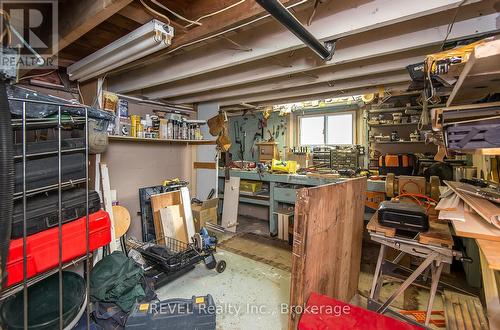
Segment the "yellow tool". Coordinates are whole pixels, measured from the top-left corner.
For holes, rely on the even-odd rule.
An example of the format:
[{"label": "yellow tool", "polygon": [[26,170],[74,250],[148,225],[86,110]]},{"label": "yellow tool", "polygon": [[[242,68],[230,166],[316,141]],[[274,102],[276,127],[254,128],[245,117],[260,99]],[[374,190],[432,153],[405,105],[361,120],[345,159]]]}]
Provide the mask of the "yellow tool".
[{"label": "yellow tool", "polygon": [[175,178],[170,180],[166,180],[163,182],[163,186],[168,186],[172,184],[176,184],[180,183],[180,182],[179,178]]},{"label": "yellow tool", "polygon": [[274,172],[280,172],[292,174],[297,172],[297,162],[295,161],[283,161],[274,159],[272,160],[271,171]]}]

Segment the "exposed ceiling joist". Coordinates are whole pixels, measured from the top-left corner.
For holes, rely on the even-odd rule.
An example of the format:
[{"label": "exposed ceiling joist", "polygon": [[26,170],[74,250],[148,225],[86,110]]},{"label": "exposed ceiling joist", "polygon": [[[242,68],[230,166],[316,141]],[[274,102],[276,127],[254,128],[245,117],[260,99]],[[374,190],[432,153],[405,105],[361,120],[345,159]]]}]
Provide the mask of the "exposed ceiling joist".
[{"label": "exposed ceiling joist", "polygon": [[151,20],[151,14],[148,13],[140,3],[134,2],[133,2],[118,12],[119,15],[126,17],[138,23],[143,24],[144,24]]},{"label": "exposed ceiling joist", "polygon": [[106,20],[132,2],[134,0],[72,0],[61,3],[59,10],[60,15],[59,20],[59,38],[58,51],[60,51]]},{"label": "exposed ceiling joist", "polygon": [[[408,32],[403,31],[395,36],[387,36],[381,33],[371,32],[357,38],[357,43],[347,47],[340,46],[333,59],[328,63],[319,65],[301,50],[297,51],[284,65],[280,65],[274,61],[260,61],[239,66],[190,79],[182,80],[174,84],[162,85],[144,90],[140,93],[154,99],[159,98],[173,98],[184,95],[197,93],[253,83],[272,78],[280,78],[286,81],[289,75],[322,68],[332,70],[336,65],[368,59],[376,59],[377,57],[412,50],[418,51],[423,48],[427,51],[431,50],[430,47],[435,46],[434,51],[438,51],[448,28],[448,24],[435,27],[428,27],[428,22],[423,22],[421,27],[417,24],[412,25],[415,29]],[[478,34],[492,33],[499,31],[500,27],[497,26],[497,14],[492,14],[463,21],[456,22],[448,38],[449,40],[460,39]]]},{"label": "exposed ceiling joist", "polygon": [[274,79],[271,81],[258,82],[250,85],[237,86],[233,88],[223,89],[200,94],[188,95],[182,97],[169,99],[171,102],[186,103],[195,103],[206,102],[212,100],[220,100],[238,97],[243,98],[256,94],[268,91],[278,91],[298,87],[303,87],[311,85],[317,86],[320,84],[330,85],[342,80],[376,74],[387,73],[397,70],[404,70],[406,66],[423,61],[424,55],[400,58],[390,57],[383,57],[377,61],[367,62],[340,66],[334,70],[328,69],[323,69],[320,71],[314,71],[315,76],[308,76],[301,73],[287,79]]},{"label": "exposed ceiling joist", "polygon": [[[359,95],[370,93],[375,93],[380,91],[381,86],[369,86],[365,87],[350,89],[346,89],[338,91],[334,91],[327,93],[306,95],[302,96],[279,98],[275,98],[261,101],[254,103],[257,107],[269,106],[279,104],[298,102],[313,100],[333,98],[336,97],[343,97]],[[394,84],[386,84],[382,86],[385,91],[389,91],[392,93],[397,93],[401,91],[405,91],[408,87],[409,83],[396,83]],[[237,105],[221,105],[221,109],[226,110],[241,110],[241,107]]]},{"label": "exposed ceiling joist", "polygon": [[399,70],[393,72],[379,75],[359,77],[355,79],[342,80],[329,86],[328,84],[324,84],[312,85],[304,87],[291,88],[283,91],[270,91],[246,97],[239,97],[223,100],[218,103],[222,106],[240,104],[243,102],[248,103],[256,103],[269,100],[288,98],[300,97],[319,94],[334,94],[343,90],[355,89],[358,88],[371,87],[405,83],[410,81],[410,78],[406,70]]},{"label": "exposed ceiling joist", "polygon": [[[252,49],[251,53],[222,48],[215,44],[192,51],[189,56],[176,56],[111,77],[109,86],[114,92],[129,92],[194,76],[207,73],[236,65],[303,47],[301,41],[275,22],[269,22],[247,33],[241,33],[233,41]],[[363,0],[341,2],[333,1],[321,11],[308,29],[317,38],[323,41],[337,39],[341,37],[375,29],[454,8],[461,4],[463,0],[376,0],[367,2]],[[469,0],[470,3],[478,0]]]},{"label": "exposed ceiling joist", "polygon": [[[197,26],[196,25],[189,27],[189,33],[177,35],[173,40],[169,50],[176,50],[196,44],[202,45],[204,40],[215,34],[221,33],[228,29],[265,16],[266,12],[254,1],[245,1],[230,9],[219,12],[222,9],[231,5],[226,1],[218,1],[222,3],[214,3],[214,0],[206,0],[202,1],[198,1],[195,6],[190,6],[188,16],[194,20],[204,17],[200,21],[201,25]],[[163,52],[159,52],[139,61],[135,61],[119,69],[115,72],[123,72],[130,69],[154,63],[169,55]],[[126,16],[140,18],[138,11],[132,12],[130,8],[135,4],[132,4],[119,13]],[[305,0],[281,0],[282,3],[288,6],[298,4]],[[212,15],[215,12],[219,13]]]}]

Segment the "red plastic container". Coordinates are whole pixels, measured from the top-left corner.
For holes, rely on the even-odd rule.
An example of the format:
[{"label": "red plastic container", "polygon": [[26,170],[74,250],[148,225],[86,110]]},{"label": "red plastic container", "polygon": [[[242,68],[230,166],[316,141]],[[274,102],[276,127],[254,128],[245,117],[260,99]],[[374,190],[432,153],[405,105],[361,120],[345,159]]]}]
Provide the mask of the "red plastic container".
[{"label": "red plastic container", "polygon": [[379,314],[335,299],[330,297],[313,292],[308,299],[307,304],[301,317],[298,326],[298,330],[309,330],[350,329],[354,330],[363,329],[387,329],[410,330],[418,330],[422,328]]},{"label": "red plastic container", "polygon": [[[59,229],[56,227],[28,236],[27,239],[27,277],[29,278],[57,267],[59,262]],[[62,225],[62,239],[63,243],[62,250],[62,257],[63,263],[85,255],[86,251],[86,216]],[[108,213],[102,210],[89,215],[89,239],[90,251],[109,244],[111,237],[110,229],[111,225]],[[23,280],[23,238],[10,241],[9,253],[7,264],[7,287],[20,282]]]}]

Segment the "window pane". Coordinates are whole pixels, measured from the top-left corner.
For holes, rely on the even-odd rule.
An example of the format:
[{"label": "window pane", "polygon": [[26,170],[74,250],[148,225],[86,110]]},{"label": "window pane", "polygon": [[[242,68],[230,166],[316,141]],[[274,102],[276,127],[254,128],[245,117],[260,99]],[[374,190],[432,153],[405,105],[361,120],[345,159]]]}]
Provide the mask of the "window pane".
[{"label": "window pane", "polygon": [[327,144],[337,145],[338,144],[353,144],[353,114],[340,114],[338,115],[331,115],[327,117]]},{"label": "window pane", "polygon": [[324,145],[324,116],[318,116],[316,117],[301,117],[300,122],[300,145]]}]

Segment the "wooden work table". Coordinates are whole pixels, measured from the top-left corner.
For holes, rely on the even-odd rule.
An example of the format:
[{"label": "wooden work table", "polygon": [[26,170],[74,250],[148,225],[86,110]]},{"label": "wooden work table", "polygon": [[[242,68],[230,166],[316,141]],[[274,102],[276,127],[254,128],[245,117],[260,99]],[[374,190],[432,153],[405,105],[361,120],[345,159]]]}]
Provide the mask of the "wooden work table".
[{"label": "wooden work table", "polygon": [[[265,172],[259,173],[255,170],[245,170],[231,169],[229,174],[234,177],[238,177],[244,180],[248,180],[265,182],[269,187],[269,191],[264,194],[259,194],[255,195],[240,193],[239,202],[265,206],[269,207],[270,231],[273,235],[277,233],[277,222],[274,218],[274,214],[280,203],[295,204],[297,189],[301,187],[309,187],[322,185],[346,180],[343,178],[332,178],[327,176],[323,176],[313,175],[315,176],[292,174],[281,174]],[[378,192],[385,192],[385,182],[380,180],[367,180],[367,191]],[[222,201],[225,197],[222,193],[224,189],[224,168],[219,168],[219,192],[218,196]]]}]

